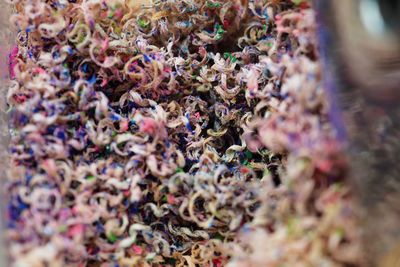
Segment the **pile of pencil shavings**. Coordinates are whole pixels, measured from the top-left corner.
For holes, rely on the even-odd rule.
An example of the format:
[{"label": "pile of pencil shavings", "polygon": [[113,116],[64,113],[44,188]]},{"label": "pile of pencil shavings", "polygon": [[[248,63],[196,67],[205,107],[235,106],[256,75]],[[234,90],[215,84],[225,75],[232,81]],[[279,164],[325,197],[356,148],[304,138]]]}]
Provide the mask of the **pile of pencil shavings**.
[{"label": "pile of pencil shavings", "polygon": [[344,184],[346,164],[335,140],[335,134],[328,120],[315,28],[314,12],[308,1],[153,0],[149,5],[139,6],[128,0],[88,0],[66,1],[17,0],[11,2],[15,12],[10,20],[17,30],[16,45],[10,53],[10,85],[7,97],[10,108],[11,164],[6,185],[8,200],[7,236],[10,256],[14,265],[20,267],[53,266],[336,266],[357,265],[359,238],[350,192]]}]

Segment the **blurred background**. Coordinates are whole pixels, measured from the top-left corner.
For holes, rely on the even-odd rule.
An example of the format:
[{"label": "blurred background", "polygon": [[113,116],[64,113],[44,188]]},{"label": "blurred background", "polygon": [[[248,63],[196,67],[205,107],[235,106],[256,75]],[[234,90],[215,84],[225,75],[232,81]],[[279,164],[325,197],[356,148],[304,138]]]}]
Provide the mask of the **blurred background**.
[{"label": "blurred background", "polygon": [[400,266],[400,166],[398,162],[400,158],[400,109],[399,105],[400,95],[400,0],[371,0],[329,1],[314,1],[318,11],[319,31],[326,85],[332,107],[332,118],[347,148],[351,164],[351,179],[353,190],[358,196],[365,240],[363,249],[371,266]]}]

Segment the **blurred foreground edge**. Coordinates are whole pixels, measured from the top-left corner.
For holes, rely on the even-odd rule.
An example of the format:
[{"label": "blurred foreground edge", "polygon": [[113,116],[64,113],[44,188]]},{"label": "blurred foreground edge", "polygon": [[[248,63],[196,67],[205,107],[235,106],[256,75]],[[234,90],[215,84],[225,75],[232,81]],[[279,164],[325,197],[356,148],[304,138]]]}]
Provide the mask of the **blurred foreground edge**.
[{"label": "blurred foreground edge", "polygon": [[346,147],[351,165],[350,183],[358,199],[363,236],[363,257],[365,266],[400,267],[400,102],[400,43],[399,39],[400,1],[394,0],[314,0],[317,11],[319,34],[324,73],[324,81],[331,104],[331,118],[338,132],[338,136]]}]

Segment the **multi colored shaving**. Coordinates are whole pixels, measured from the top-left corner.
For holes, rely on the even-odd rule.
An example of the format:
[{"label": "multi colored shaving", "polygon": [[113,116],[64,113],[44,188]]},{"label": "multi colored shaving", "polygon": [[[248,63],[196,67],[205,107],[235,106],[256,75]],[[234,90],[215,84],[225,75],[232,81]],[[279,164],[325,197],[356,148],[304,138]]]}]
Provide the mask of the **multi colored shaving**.
[{"label": "multi colored shaving", "polygon": [[351,195],[345,183],[346,162],[338,147],[327,113],[328,109],[322,84],[314,13],[309,1],[259,0],[153,0],[151,4],[139,6],[128,0],[11,0],[15,13],[10,21],[18,30],[16,45],[10,55],[10,85],[7,97],[10,109],[11,161],[7,184],[9,253],[14,267],[53,266],[236,266],[357,266],[359,262],[359,236]]}]

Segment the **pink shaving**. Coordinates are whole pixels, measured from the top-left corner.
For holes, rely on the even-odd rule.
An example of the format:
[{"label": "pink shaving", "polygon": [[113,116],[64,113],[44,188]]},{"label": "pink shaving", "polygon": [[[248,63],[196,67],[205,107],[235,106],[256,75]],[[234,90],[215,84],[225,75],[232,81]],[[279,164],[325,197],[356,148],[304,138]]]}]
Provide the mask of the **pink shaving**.
[{"label": "pink shaving", "polygon": [[14,69],[17,63],[17,58],[19,50],[17,45],[12,50],[9,57],[9,74],[11,79],[15,79],[15,73]]}]

